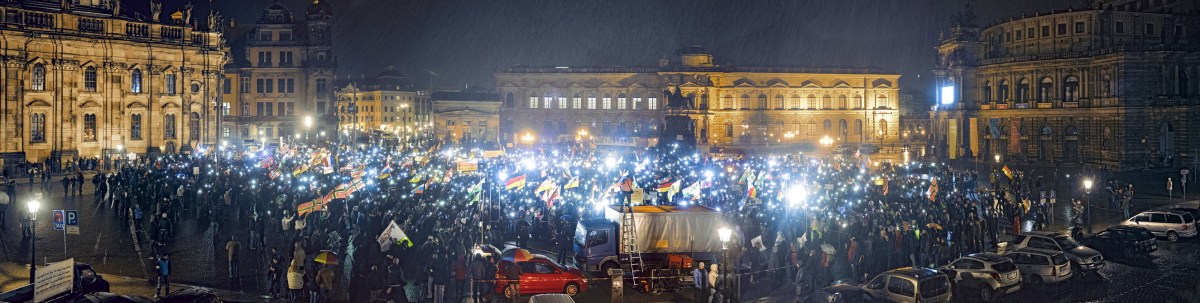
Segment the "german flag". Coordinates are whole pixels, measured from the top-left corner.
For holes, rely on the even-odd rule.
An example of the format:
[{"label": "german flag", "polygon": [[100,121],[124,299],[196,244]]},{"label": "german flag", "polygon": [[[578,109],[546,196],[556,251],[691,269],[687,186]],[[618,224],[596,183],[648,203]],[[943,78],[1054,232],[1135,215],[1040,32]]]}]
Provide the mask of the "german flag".
[{"label": "german flag", "polygon": [[511,178],[505,182],[505,190],[520,189],[524,189],[526,182],[526,176],[524,174]]},{"label": "german flag", "polygon": [[676,182],[671,180],[668,177],[668,179],[660,183],[657,187],[657,191],[660,192],[668,192],[670,189]]},{"label": "german flag", "polygon": [[1010,179],[1014,178],[1013,177],[1013,171],[1005,165],[1002,168],[1003,173]]}]

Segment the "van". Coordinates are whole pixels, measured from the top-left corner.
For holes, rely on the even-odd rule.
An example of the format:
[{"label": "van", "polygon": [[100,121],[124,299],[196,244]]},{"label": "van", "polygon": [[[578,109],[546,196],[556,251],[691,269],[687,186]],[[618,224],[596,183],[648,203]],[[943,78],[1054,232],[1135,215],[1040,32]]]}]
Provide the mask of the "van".
[{"label": "van", "polygon": [[1064,282],[1070,279],[1073,275],[1071,262],[1063,252],[1028,248],[1024,248],[1015,250],[1004,255],[1014,263],[1023,277],[1022,281],[1028,284],[1035,285],[1050,284]]},{"label": "van", "polygon": [[1195,219],[1191,213],[1183,211],[1171,210],[1151,210],[1139,214],[1121,223],[1121,225],[1128,226],[1135,226],[1145,228],[1158,237],[1164,237],[1171,242],[1175,242],[1182,238],[1196,237],[1197,233]]},{"label": "van", "polygon": [[872,299],[885,302],[910,303],[941,303],[950,302],[952,298],[952,291],[949,278],[944,274],[934,269],[906,267],[892,270],[878,274],[869,282],[861,287]]}]

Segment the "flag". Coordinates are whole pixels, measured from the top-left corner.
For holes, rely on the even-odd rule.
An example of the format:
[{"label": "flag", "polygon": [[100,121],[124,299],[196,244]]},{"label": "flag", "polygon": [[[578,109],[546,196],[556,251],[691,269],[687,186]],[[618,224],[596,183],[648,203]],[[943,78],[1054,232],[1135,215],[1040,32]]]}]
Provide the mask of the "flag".
[{"label": "flag", "polygon": [[1010,179],[1014,178],[1013,177],[1013,173],[1011,169],[1006,166],[1008,165],[1004,165],[1002,168],[1003,173]]},{"label": "flag", "polygon": [[398,244],[404,244],[408,247],[412,247],[413,245],[411,241],[395,222],[393,219],[377,239],[377,241],[380,245],[381,252],[388,250],[393,243]]},{"label": "flag", "polygon": [[749,185],[748,193],[748,197],[751,198],[756,198],[757,194],[757,190],[756,185],[755,187],[752,181]]},{"label": "flag", "polygon": [[928,198],[929,199],[934,202],[936,202],[936,197],[938,193],[939,188],[938,187],[937,179],[935,178],[930,181],[932,182],[931,183],[929,189],[928,189],[926,194]]},{"label": "flag", "polygon": [[682,181],[676,181],[678,182],[673,182],[669,189],[668,188],[667,193],[668,201],[673,201],[675,195],[681,191],[681,185]]},{"label": "flag", "polygon": [[547,203],[547,207],[550,208],[553,206],[554,201],[558,199],[560,195],[559,187],[553,186],[554,187],[541,193],[541,199]]},{"label": "flag", "polygon": [[349,188],[351,192],[352,193],[362,189],[365,188],[365,182],[361,179],[355,179],[350,183]]},{"label": "flag", "polygon": [[526,176],[524,174],[511,178],[505,182],[505,190],[518,189],[524,189],[526,181]]},{"label": "flag", "polygon": [[335,198],[340,199],[344,199],[348,197],[351,193],[348,184],[343,183],[337,186],[334,190],[330,192]]},{"label": "flag", "polygon": [[422,184],[418,186],[413,190],[414,195],[415,194],[423,194],[425,190],[426,186],[426,184]]},{"label": "flag", "polygon": [[326,203],[322,203],[321,199],[319,197],[318,199],[308,202],[300,204],[297,208],[297,214],[300,216],[304,216],[309,213],[319,211],[323,211]]},{"label": "flag", "polygon": [[384,179],[390,176],[392,169],[390,166],[390,163],[382,169],[378,175],[378,179]]},{"label": "flag", "polygon": [[668,177],[667,179],[666,179],[662,182],[658,184],[657,189],[658,192],[668,192],[672,186],[677,182],[673,181]]},{"label": "flag", "polygon": [[409,182],[412,183],[417,183],[421,182],[422,178],[423,177],[419,174],[415,174],[413,178],[411,178]]},{"label": "flag", "polygon": [[699,197],[700,193],[701,185],[699,180],[686,188],[682,190],[684,197],[693,199]]},{"label": "flag", "polygon": [[554,183],[553,178],[546,178],[535,190],[535,194],[542,194],[542,193],[556,188],[556,184]]},{"label": "flag", "polygon": [[274,164],[274,158],[269,156],[268,156],[261,160],[257,165],[263,168],[268,168]]},{"label": "flag", "polygon": [[269,173],[269,178],[272,180],[279,178],[281,176],[281,172],[277,170],[271,170]]},{"label": "flag", "polygon": [[478,201],[482,188],[484,181],[482,178],[479,182],[467,189],[467,194],[471,199],[472,204]]},{"label": "flag", "polygon": [[754,177],[752,169],[748,168],[747,168],[739,179],[738,184],[744,184],[748,181],[753,182],[752,178]]},{"label": "flag", "polygon": [[293,175],[298,175],[302,173],[308,169],[308,166],[309,165],[305,164],[297,168],[293,173]]},{"label": "flag", "polygon": [[568,182],[563,188],[564,190],[573,188],[578,187],[580,186],[580,182],[578,177],[573,177]]},{"label": "flag", "polygon": [[889,191],[889,187],[888,183],[889,183],[887,179],[884,179],[883,181],[883,185],[882,192],[885,197],[887,195]]}]

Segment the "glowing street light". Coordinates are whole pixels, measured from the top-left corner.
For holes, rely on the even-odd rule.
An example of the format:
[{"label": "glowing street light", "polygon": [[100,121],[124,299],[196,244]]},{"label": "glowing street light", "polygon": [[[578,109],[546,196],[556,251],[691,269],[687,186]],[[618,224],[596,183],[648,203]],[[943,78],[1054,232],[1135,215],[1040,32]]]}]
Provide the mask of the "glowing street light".
[{"label": "glowing street light", "polygon": [[1000,163],[1001,156],[997,154],[998,155],[994,155],[994,159],[996,163]]},{"label": "glowing street light", "polygon": [[787,190],[786,195],[787,202],[789,207],[803,206],[808,196],[808,192],[804,185],[800,184],[796,184]]},{"label": "glowing street light", "polygon": [[819,141],[819,143],[823,146],[828,147],[832,145],[833,143],[833,139],[828,136],[823,136]]},{"label": "glowing street light", "polygon": [[1093,230],[1092,229],[1092,221],[1091,217],[1092,211],[1090,196],[1090,191],[1093,185],[1093,181],[1090,179],[1084,179],[1083,183],[1085,190],[1085,198],[1088,209],[1087,210],[1087,225],[1088,233],[1092,234]]},{"label": "glowing street light", "polygon": [[31,245],[30,254],[30,284],[33,284],[36,276],[36,224],[35,226],[37,212],[40,207],[40,201],[33,199],[26,204],[30,213],[30,234],[31,232],[30,241]]}]

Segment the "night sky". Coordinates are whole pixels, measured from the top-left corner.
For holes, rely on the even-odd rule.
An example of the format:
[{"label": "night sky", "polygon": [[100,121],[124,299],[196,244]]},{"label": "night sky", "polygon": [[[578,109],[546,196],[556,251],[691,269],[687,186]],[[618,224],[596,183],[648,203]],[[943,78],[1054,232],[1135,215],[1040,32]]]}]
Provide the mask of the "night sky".
[{"label": "night sky", "polygon": [[[714,53],[716,64],[747,66],[774,65],[812,67],[881,68],[900,72],[903,90],[932,91],[932,76],[938,33],[948,28],[952,16],[963,9],[965,0],[850,0],[828,1],[788,0],[323,0],[332,3],[335,17],[335,51],[340,63],[338,77],[372,75],[392,65],[420,84],[430,83],[429,69],[439,75],[433,79],[438,88],[461,88],[465,85],[493,86],[491,73],[499,68],[517,65],[558,66],[652,66],[685,44],[700,44]],[[972,2],[981,25],[1051,10],[1084,7],[1085,0],[980,0]],[[252,24],[271,0],[214,0],[214,8],[241,24]],[[301,19],[310,0],[279,0]],[[127,9],[145,10],[147,0],[125,0]],[[194,0],[198,7],[193,14],[201,18],[207,13],[207,1]],[[165,0],[164,11],[172,11],[185,0]]]}]

